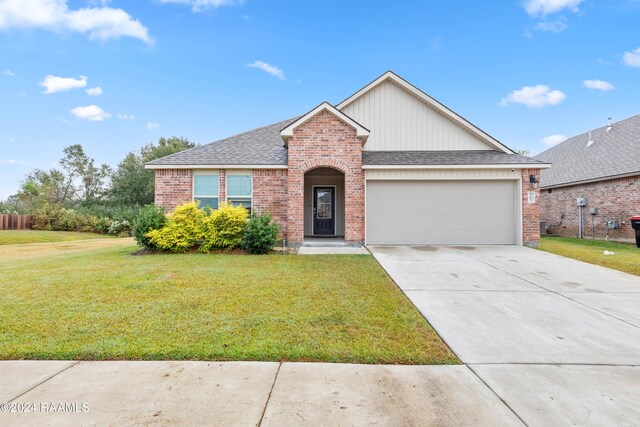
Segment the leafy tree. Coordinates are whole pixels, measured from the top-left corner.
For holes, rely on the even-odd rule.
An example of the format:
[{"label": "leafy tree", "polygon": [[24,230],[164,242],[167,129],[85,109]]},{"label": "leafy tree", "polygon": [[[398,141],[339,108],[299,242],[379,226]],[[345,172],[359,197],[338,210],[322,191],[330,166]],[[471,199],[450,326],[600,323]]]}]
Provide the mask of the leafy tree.
[{"label": "leafy tree", "polygon": [[111,177],[111,185],[110,194],[111,202],[115,204],[131,206],[136,205],[145,205],[153,202],[154,198],[154,181],[153,172],[144,168],[144,163],[141,156],[130,151],[118,165]]},{"label": "leafy tree", "polygon": [[81,145],[77,144],[64,148],[64,157],[60,160],[60,164],[66,173],[68,181],[74,184],[79,181],[80,192],[82,195],[82,202],[86,204],[91,204],[100,200],[105,195],[107,181],[111,171],[109,166],[105,164],[95,167],[94,160],[86,155]]},{"label": "leafy tree", "polygon": [[530,151],[525,149],[520,149],[515,152],[523,156],[530,156]]},{"label": "leafy tree", "polygon": [[173,136],[169,138],[161,137],[156,145],[152,144],[148,144],[142,148],[141,155],[144,163],[163,157],[182,151],[196,147],[196,143],[192,142],[186,138]]},{"label": "leafy tree", "polygon": [[110,199],[113,204],[130,206],[137,205],[142,206],[154,202],[154,176],[153,171],[145,169],[144,164],[155,159],[196,147],[197,144],[182,137],[175,137],[167,138],[161,137],[157,144],[147,144],[138,152],[129,152],[118,165],[111,177]]},{"label": "leafy tree", "polygon": [[55,169],[51,169],[47,171],[39,169],[35,169],[26,176],[17,195],[18,200],[23,203],[30,209],[34,209],[39,207],[46,203],[50,203],[64,205],[69,205],[76,194],[76,190],[71,179],[65,175],[62,171]]},{"label": "leafy tree", "polygon": [[9,196],[4,200],[0,200],[0,213],[10,214],[15,212],[20,213],[28,213],[28,207],[25,203],[20,201],[18,197],[18,193],[13,195]]}]

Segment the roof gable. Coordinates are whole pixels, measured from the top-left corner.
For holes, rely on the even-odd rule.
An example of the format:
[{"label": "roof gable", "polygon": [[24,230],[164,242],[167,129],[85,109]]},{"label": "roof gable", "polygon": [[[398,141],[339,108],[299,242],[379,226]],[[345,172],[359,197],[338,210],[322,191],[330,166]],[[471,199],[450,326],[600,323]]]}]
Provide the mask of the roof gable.
[{"label": "roof gable", "polygon": [[640,114],[613,124],[610,130],[607,125],[591,132],[591,139],[593,143],[589,145],[589,132],[575,136],[534,157],[538,160],[552,163],[554,167],[543,172],[541,176],[541,186],[545,188],[570,185],[577,183],[607,179],[628,175],[640,174]]},{"label": "roof gable", "polygon": [[[371,127],[377,138],[379,133],[395,133],[395,127],[399,130],[406,129],[406,123],[387,126],[390,130],[385,129],[380,132],[365,120],[366,112],[360,119],[357,104],[367,97],[372,99],[379,103],[392,102],[410,103],[409,96],[428,108],[429,112],[422,111],[414,105],[409,107],[413,115],[422,113],[424,117],[417,118],[414,123],[422,123],[426,129],[430,129],[425,123],[429,121],[438,121],[444,124],[440,127],[448,127],[453,132],[452,139],[462,141],[460,149],[477,149],[481,150],[492,149],[511,154],[515,152],[513,151],[445,106],[392,72],[388,71],[378,78],[337,105],[336,108],[345,112],[356,119]],[[399,88],[408,97],[403,99],[393,94],[385,95],[385,84],[390,88],[389,83],[393,84],[393,88]],[[390,111],[395,112],[397,117],[401,117],[402,112],[393,109],[397,106],[389,106]],[[412,148],[404,147],[404,149],[433,149],[433,147],[420,147]],[[380,117],[375,112],[370,115]],[[394,138],[403,137],[393,134]],[[443,149],[452,149],[450,146]],[[416,130],[417,134],[422,131]],[[454,125],[457,129],[453,129]]]},{"label": "roof gable", "polygon": [[355,130],[357,138],[358,138],[364,142],[368,137],[370,133],[368,129],[361,125],[350,117],[327,102],[324,102],[315,108],[291,123],[281,130],[280,135],[286,144],[293,135],[294,130],[305,123],[312,118],[324,111],[326,111],[332,114]]}]

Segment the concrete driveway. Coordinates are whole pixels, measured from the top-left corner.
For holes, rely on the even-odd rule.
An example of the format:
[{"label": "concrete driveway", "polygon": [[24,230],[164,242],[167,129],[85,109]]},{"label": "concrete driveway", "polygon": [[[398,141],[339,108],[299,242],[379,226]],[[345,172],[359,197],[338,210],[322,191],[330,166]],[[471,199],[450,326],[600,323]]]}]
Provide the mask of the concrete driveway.
[{"label": "concrete driveway", "polygon": [[532,425],[633,425],[640,417],[640,352],[640,278],[623,273],[523,247],[507,246],[475,247],[454,246],[450,247],[370,247],[371,252],[457,355],[526,423]]}]

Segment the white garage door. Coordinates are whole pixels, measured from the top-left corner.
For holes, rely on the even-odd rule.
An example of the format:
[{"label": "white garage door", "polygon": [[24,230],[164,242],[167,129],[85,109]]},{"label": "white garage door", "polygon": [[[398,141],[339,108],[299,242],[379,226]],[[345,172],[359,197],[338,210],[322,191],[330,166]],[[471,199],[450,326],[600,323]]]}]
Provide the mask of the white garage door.
[{"label": "white garage door", "polygon": [[366,238],[368,244],[516,244],[516,207],[518,202],[515,181],[367,181],[366,206]]}]

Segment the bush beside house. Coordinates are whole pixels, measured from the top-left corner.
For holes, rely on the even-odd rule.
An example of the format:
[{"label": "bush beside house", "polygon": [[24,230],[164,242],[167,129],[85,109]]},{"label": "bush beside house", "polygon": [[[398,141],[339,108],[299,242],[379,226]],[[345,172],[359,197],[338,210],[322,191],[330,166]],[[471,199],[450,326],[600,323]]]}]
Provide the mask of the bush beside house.
[{"label": "bush beside house", "polygon": [[172,213],[166,215],[164,224],[159,218],[160,212],[157,208],[142,210],[134,223],[133,232],[139,245],[148,249],[182,253],[196,249],[203,253],[218,250],[226,251],[241,248],[251,254],[262,254],[270,252],[273,248],[278,238],[279,228],[268,214],[262,215],[252,214],[250,218],[248,212],[244,207],[221,203],[217,210],[199,208],[195,201],[178,206]]}]

